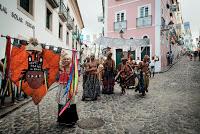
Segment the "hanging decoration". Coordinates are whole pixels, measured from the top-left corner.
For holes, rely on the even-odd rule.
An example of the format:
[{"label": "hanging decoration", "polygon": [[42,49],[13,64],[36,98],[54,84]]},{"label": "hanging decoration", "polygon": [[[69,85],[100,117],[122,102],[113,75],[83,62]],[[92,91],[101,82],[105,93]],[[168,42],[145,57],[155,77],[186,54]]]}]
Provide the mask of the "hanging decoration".
[{"label": "hanging decoration", "polygon": [[40,102],[47,92],[48,88],[56,81],[55,77],[58,72],[60,56],[58,50],[57,51],[58,53],[54,52],[52,47],[49,47],[49,51],[48,49],[44,49],[42,45],[38,43],[36,39],[32,38],[32,40],[31,38],[28,45],[27,42],[23,42],[16,39],[14,40],[12,49],[11,53],[10,68],[11,76],[11,80],[19,87],[21,87],[25,94],[32,97],[33,102],[37,105]]},{"label": "hanging decoration", "polygon": [[101,37],[99,38],[93,43],[98,44],[105,47],[115,47],[116,49],[118,48],[122,48],[126,50],[129,50],[131,46],[131,49],[135,49],[134,50],[139,47],[149,46],[149,39],[130,39],[114,38],[105,37]]}]

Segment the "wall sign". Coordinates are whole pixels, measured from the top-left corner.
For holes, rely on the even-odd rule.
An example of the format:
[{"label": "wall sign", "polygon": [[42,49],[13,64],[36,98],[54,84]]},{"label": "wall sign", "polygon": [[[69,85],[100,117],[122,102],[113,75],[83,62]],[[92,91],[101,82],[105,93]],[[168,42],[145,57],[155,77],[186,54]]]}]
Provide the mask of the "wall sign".
[{"label": "wall sign", "polygon": [[[17,21],[21,23],[23,23],[28,27],[32,29],[35,29],[35,26],[26,20],[24,19],[16,13],[15,12],[11,12],[10,14],[12,18],[13,18]],[[6,7],[1,4],[0,5],[0,12],[2,12],[7,15],[8,13],[7,7]]]}]

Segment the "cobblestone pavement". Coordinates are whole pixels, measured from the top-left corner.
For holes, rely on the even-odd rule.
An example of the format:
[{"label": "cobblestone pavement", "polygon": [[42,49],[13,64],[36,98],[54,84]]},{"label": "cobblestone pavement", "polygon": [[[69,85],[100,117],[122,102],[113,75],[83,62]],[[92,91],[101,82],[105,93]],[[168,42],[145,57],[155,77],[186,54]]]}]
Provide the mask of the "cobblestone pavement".
[{"label": "cobblestone pavement", "polygon": [[[103,119],[105,123],[103,127],[91,130],[86,130],[82,129],[77,126],[74,128],[68,128],[64,126],[60,126],[56,123],[57,113],[57,105],[55,100],[56,90],[54,89],[47,94],[40,104],[41,129],[41,133],[53,133],[58,134],[63,133],[70,134],[68,133],[87,134],[87,133],[94,134],[125,134],[123,133],[132,134],[144,134],[148,133],[151,134],[158,133],[163,134],[167,133],[178,134],[200,134],[200,61],[190,61],[186,58],[181,58],[183,59],[179,62],[167,72],[162,74],[158,74],[153,78],[151,79],[150,84],[149,93],[143,98],[132,90],[128,90],[126,95],[120,97],[120,88],[116,86],[115,95],[101,95],[101,97],[98,101],[92,102],[82,102],[81,99],[82,89],[79,90],[77,106],[78,106],[78,112],[80,120],[91,117],[97,117]],[[37,107],[31,102],[5,117],[0,120],[0,134],[26,134],[37,133],[38,128],[37,125]]]}]

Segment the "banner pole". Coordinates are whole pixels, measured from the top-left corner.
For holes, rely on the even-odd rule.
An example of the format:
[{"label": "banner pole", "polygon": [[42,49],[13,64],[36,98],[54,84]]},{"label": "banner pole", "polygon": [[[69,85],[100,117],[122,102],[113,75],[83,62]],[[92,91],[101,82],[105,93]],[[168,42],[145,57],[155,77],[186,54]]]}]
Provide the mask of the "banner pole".
[{"label": "banner pole", "polygon": [[38,133],[40,134],[40,114],[39,103],[37,106],[38,118]]}]

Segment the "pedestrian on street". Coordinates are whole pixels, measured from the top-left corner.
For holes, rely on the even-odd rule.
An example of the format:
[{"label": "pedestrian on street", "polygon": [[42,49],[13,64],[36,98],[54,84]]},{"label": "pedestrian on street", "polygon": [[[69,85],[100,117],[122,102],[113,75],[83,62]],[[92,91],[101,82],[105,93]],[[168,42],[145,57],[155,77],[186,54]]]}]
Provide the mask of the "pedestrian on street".
[{"label": "pedestrian on street", "polygon": [[152,74],[154,78],[155,72],[155,64],[156,60],[154,56],[152,56],[152,58],[150,62],[150,78]]},{"label": "pedestrian on street", "polygon": [[171,50],[169,54],[170,60],[170,64],[172,64],[173,63],[174,55]]},{"label": "pedestrian on street", "polygon": [[192,52],[189,53],[190,59],[191,62],[193,58],[193,56]]},{"label": "pedestrian on street", "polygon": [[[59,86],[57,94],[58,110],[58,115],[57,122],[60,124],[65,124],[69,126],[69,127],[73,127],[75,125],[79,118],[78,117],[76,105],[75,101],[76,101],[75,95],[69,93],[72,93],[69,91],[67,95],[64,95],[66,90],[66,86],[68,82],[70,73],[70,69],[71,59],[68,55],[67,53],[63,53],[61,56],[60,66],[60,70],[58,78]],[[59,117],[59,113],[60,113],[62,109],[69,100],[71,98],[70,105]]]},{"label": "pedestrian on street", "polygon": [[85,83],[83,91],[82,101],[83,101],[87,98],[88,98],[93,101],[96,100],[97,100],[97,99],[100,94],[100,84],[99,82],[97,69],[98,65],[96,59],[95,61],[95,56],[93,53],[90,57],[91,60],[86,69],[87,74],[88,72],[88,77]]},{"label": "pedestrian on street", "polygon": [[138,65],[141,61],[139,57],[137,57],[136,64]]},{"label": "pedestrian on street", "polygon": [[170,65],[170,53],[168,51],[166,55],[167,61],[167,65]]},{"label": "pedestrian on street", "polygon": [[115,69],[115,63],[113,59],[112,58],[112,52],[108,52],[107,54],[107,58],[104,63],[103,66],[104,70],[103,75],[103,84],[102,93],[105,94],[112,94],[114,93],[115,77],[114,71]]},{"label": "pedestrian on street", "polygon": [[195,62],[198,55],[198,51],[194,51],[194,60]]}]

